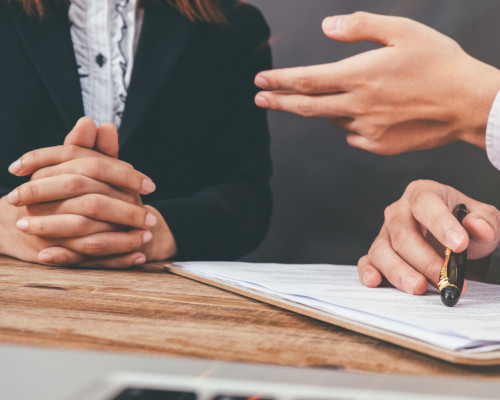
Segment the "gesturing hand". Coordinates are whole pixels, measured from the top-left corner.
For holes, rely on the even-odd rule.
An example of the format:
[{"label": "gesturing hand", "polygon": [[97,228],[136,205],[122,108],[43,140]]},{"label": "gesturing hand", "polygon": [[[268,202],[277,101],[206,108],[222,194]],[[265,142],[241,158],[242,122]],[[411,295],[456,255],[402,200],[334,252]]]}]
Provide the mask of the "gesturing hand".
[{"label": "gesturing hand", "polygon": [[[483,258],[491,254],[500,242],[500,212],[494,207],[474,200],[448,186],[431,181],[415,181],[409,185],[401,198],[386,209],[384,225],[367,254],[358,261],[358,271],[361,282],[369,287],[377,287],[385,276],[398,289],[413,294],[424,294],[427,288],[427,280],[436,285],[443,262],[444,247],[449,247],[457,253],[468,247],[468,258],[473,259]],[[469,212],[461,225],[453,215],[452,211],[456,205],[461,203],[465,204]]]},{"label": "gesturing hand", "polygon": [[330,64],[265,71],[258,74],[255,79],[255,84],[268,92],[258,92],[255,102],[260,107],[289,112],[308,117],[328,117],[333,125],[348,131],[347,140],[351,146],[372,152],[387,155],[436,147],[458,140],[462,140],[484,148],[486,127],[491,106],[500,88],[500,71],[467,55],[455,41],[420,23],[404,18],[384,16],[359,12],[355,14],[326,18],[323,23],[323,32],[332,39],[347,42],[368,41],[382,44],[382,48],[370,51]]}]

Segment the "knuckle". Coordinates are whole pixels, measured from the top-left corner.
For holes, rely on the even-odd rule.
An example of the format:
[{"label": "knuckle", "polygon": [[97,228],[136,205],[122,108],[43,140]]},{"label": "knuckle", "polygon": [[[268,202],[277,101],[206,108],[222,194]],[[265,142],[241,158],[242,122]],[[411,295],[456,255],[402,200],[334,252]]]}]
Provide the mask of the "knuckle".
[{"label": "knuckle", "polygon": [[97,215],[101,207],[101,201],[99,197],[95,195],[89,195],[83,197],[81,207],[85,214],[92,217]]},{"label": "knuckle", "polygon": [[370,262],[370,258],[368,254],[367,254],[363,256],[358,260],[357,267],[358,265],[358,270],[360,271],[366,267]]},{"label": "knuckle", "polygon": [[354,31],[358,30],[364,26],[368,17],[368,13],[363,11],[357,11],[350,16],[349,21],[349,28]]},{"label": "knuckle", "polygon": [[378,140],[382,137],[384,133],[384,129],[380,126],[376,124],[372,123],[368,123],[362,128],[360,133],[364,136],[373,140]]},{"label": "knuckle", "polygon": [[100,177],[102,174],[104,166],[102,160],[98,158],[88,158],[85,163],[85,169],[88,174],[93,177]]},{"label": "knuckle", "polygon": [[408,242],[408,236],[405,230],[403,229],[396,229],[391,234],[391,240],[392,248],[399,254],[404,254],[405,252],[406,246]]},{"label": "knuckle", "polygon": [[40,192],[39,189],[38,184],[34,182],[29,182],[28,184],[23,187],[19,188],[19,197],[21,201],[25,203],[35,201],[37,200]]},{"label": "knuckle", "polygon": [[66,193],[72,195],[80,193],[84,190],[85,184],[84,180],[81,176],[75,175],[73,175],[66,178],[64,183],[63,186]]},{"label": "knuckle", "polygon": [[431,193],[425,190],[423,191],[419,191],[414,194],[413,201],[413,207],[416,208],[422,208],[422,206],[425,210],[426,205],[431,201],[432,197],[433,197]]},{"label": "knuckle", "polygon": [[435,274],[436,268],[436,264],[432,261],[434,260],[426,260],[420,267],[420,271],[424,276],[429,277],[433,277]]},{"label": "knuckle", "polygon": [[350,106],[350,115],[351,113],[353,117],[362,117],[368,114],[370,110],[370,109],[369,105],[362,101],[358,101]]},{"label": "knuckle", "polygon": [[397,208],[396,203],[392,203],[391,205],[387,206],[384,210],[384,217],[386,221],[391,219],[395,212],[396,206]]},{"label": "knuckle", "polygon": [[82,236],[88,233],[90,229],[90,220],[87,218],[83,216],[78,216],[75,222],[75,233],[78,235]]},{"label": "knuckle", "polygon": [[82,248],[82,252],[85,254],[89,255],[94,256],[102,255],[105,249],[105,244],[101,241],[97,239],[87,239],[84,243]]},{"label": "knuckle", "polygon": [[64,160],[72,160],[78,158],[80,154],[80,149],[78,146],[72,145],[64,145],[62,155]]},{"label": "knuckle", "polygon": [[368,251],[368,256],[370,259],[371,260],[376,260],[381,250],[382,244],[378,236],[373,243]]},{"label": "knuckle", "polygon": [[421,193],[426,188],[431,187],[434,182],[428,180],[420,179],[418,180],[412,181],[407,187],[405,191],[405,194],[409,195],[412,197],[416,196]]},{"label": "knuckle", "polygon": [[301,69],[301,70],[297,71],[297,74],[295,78],[295,86],[297,90],[303,93],[310,93],[314,91],[314,87],[315,87],[314,81],[305,71]]},{"label": "knuckle", "polygon": [[308,97],[304,97],[306,98],[301,99],[298,104],[298,109],[299,115],[300,115],[307,118],[309,117],[313,117],[314,115],[314,110],[311,101]]},{"label": "knuckle", "polygon": [[49,229],[48,228],[48,224],[42,219],[35,219],[30,222],[30,228],[32,228],[33,232],[41,236],[43,236],[47,235]]}]

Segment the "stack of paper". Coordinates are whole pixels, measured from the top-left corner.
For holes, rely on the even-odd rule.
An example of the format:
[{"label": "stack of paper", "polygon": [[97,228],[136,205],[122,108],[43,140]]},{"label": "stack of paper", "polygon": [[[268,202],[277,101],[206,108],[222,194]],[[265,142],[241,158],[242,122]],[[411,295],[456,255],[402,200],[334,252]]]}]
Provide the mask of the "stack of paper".
[{"label": "stack of paper", "polygon": [[182,262],[174,265],[190,275],[195,275],[209,281],[214,281],[245,290],[249,289],[266,297],[280,298],[352,321],[409,337],[447,350],[467,352],[490,352],[500,349],[500,286],[468,281],[467,293],[454,308],[448,308],[442,304],[438,290],[431,287],[424,296],[409,295],[391,287],[369,289],[360,284],[356,267],[336,265],[301,265],[210,262]]}]

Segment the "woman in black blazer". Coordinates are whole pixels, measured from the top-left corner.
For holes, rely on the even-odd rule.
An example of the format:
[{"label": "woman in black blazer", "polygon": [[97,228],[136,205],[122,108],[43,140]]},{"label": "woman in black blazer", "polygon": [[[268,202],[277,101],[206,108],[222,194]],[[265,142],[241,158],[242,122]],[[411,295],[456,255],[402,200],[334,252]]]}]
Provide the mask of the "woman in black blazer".
[{"label": "woman in black blazer", "polygon": [[[60,146],[83,113],[80,84],[70,34],[66,1],[58,2],[43,19],[27,15],[17,0],[0,0],[0,43],[1,59],[0,121],[2,143],[0,149],[0,253],[26,260],[56,265],[64,264],[109,267],[126,267],[149,260],[166,259],[235,259],[256,248],[267,231],[271,210],[269,137],[264,112],[255,107],[253,78],[258,71],[270,68],[270,55],[266,43],[269,33],[266,23],[256,8],[231,1],[223,1],[220,10],[226,22],[218,23],[189,19],[173,5],[145,7],[142,29],[119,135],[120,161],[115,159],[118,143],[113,144],[113,127],[107,124],[97,128],[85,119],[80,121],[65,141],[73,144],[71,151]],[[96,185],[106,185],[106,195],[77,189],[78,175],[90,177]],[[141,201],[139,194],[151,193],[152,187],[144,189],[136,184],[151,178],[157,189]],[[136,240],[151,231],[153,239],[144,245]],[[149,223],[137,223],[133,218],[149,215]],[[39,149],[22,158],[24,164],[14,163],[21,155]],[[21,176],[35,172],[28,184]],[[69,189],[72,195],[56,193],[60,188]],[[94,167],[98,165],[111,166],[104,172]],[[54,221],[60,222],[58,230],[54,232]],[[41,188],[39,182],[54,182]],[[63,222],[68,213],[74,218]],[[50,176],[50,181],[39,179]]]}]

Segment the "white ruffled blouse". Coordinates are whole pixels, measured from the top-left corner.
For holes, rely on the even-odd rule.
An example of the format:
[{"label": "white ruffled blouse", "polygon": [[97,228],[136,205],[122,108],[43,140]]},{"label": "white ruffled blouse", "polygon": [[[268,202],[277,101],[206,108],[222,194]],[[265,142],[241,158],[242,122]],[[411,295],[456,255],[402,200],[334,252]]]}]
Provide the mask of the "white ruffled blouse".
[{"label": "white ruffled blouse", "polygon": [[135,49],[137,45],[142,21],[142,13],[136,7],[137,0],[70,0],[69,15],[71,35],[79,74],[85,115],[90,117],[99,125],[104,122],[112,122],[119,128],[122,119],[132,72]]}]

